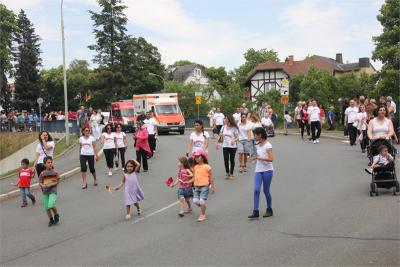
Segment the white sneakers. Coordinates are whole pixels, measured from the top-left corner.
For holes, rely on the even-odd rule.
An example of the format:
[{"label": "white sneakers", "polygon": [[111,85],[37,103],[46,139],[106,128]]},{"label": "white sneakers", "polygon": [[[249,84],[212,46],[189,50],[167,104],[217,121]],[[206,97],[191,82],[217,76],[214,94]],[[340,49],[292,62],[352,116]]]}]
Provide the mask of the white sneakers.
[{"label": "white sneakers", "polygon": [[125,217],[125,220],[130,220],[131,219],[131,215],[129,214],[128,213]]},{"label": "white sneakers", "polygon": [[317,139],[313,141],[313,144],[315,144],[319,143],[319,139]]},{"label": "white sneakers", "polygon": [[113,176],[112,175],[111,169],[108,173],[109,176]]},{"label": "white sneakers", "polygon": [[316,142],[319,143],[319,139],[316,139]]},{"label": "white sneakers", "polygon": [[313,142],[313,144],[316,144],[317,143],[315,139]]}]

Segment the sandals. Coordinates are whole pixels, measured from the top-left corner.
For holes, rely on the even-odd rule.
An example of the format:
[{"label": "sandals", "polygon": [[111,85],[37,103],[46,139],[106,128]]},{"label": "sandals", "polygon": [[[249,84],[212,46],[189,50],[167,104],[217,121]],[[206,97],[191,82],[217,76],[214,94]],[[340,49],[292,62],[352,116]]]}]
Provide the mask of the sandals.
[{"label": "sandals", "polygon": [[95,180],[93,185],[96,186],[98,186],[98,184],[97,180]]},{"label": "sandals", "polygon": [[243,172],[247,173],[245,172],[247,172],[247,167],[245,166],[243,166]]},{"label": "sandals", "polygon": [[227,173],[225,179],[228,180],[230,179],[230,175],[231,174]]},{"label": "sandals", "polygon": [[87,184],[83,185],[82,186],[83,191],[85,188],[86,190],[88,185]]},{"label": "sandals", "polygon": [[244,169],[243,167],[245,166],[240,166],[239,172],[242,173],[243,173]]}]

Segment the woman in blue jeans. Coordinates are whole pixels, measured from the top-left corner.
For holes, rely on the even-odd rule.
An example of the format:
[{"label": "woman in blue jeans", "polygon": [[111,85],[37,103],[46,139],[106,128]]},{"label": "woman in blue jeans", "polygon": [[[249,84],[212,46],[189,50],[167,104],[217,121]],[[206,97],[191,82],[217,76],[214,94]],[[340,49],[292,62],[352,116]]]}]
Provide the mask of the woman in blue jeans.
[{"label": "woman in blue jeans", "polygon": [[254,202],[253,211],[252,215],[248,216],[249,219],[254,219],[259,218],[259,200],[261,185],[263,185],[263,190],[266,198],[267,206],[266,212],[262,217],[268,217],[273,216],[272,203],[272,199],[270,191],[270,187],[273,175],[273,163],[272,165],[273,158],[272,145],[267,140],[267,134],[264,128],[259,127],[253,130],[255,140],[257,143],[256,147],[257,153],[253,158],[256,162],[254,181]]}]

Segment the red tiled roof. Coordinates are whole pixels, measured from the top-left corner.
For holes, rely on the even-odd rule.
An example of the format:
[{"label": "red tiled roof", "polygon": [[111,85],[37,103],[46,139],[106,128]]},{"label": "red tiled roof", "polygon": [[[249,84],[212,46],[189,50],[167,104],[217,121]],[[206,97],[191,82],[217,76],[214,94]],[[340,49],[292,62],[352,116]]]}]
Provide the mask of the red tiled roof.
[{"label": "red tiled roof", "polygon": [[272,70],[281,70],[288,74],[289,77],[297,74],[306,73],[311,66],[315,66],[316,68],[326,70],[329,74],[333,75],[334,71],[333,67],[327,63],[323,60],[319,59],[314,60],[312,59],[306,59],[308,60],[297,61],[293,61],[293,64],[289,65],[289,62],[277,62],[269,61],[262,63],[258,65],[251,71],[249,73],[246,80],[246,85],[252,77],[259,71]]}]

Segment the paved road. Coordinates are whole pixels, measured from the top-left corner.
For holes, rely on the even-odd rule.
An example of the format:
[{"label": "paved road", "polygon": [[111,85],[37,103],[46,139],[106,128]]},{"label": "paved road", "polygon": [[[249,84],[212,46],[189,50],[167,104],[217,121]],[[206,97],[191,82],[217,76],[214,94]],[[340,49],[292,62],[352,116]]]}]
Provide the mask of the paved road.
[{"label": "paved road", "polygon": [[[276,159],[274,164],[276,169],[272,185],[274,217],[255,221],[246,220],[252,209],[252,174],[241,175],[237,173],[235,181],[225,181],[221,151],[210,148],[211,163],[216,177],[217,192],[209,198],[208,221],[201,223],[196,222],[198,211],[179,219],[175,190],[165,187],[164,180],[176,172],[176,158],[184,153],[187,136],[161,136],[157,158],[150,161],[150,171],[139,176],[145,194],[142,217],[134,216],[131,222],[124,221],[123,191],[109,195],[104,189],[105,184],[117,185],[121,173],[110,178],[106,176],[104,158],[97,165],[101,186],[97,188],[90,186],[85,192],[80,189],[81,180],[79,174],[60,184],[58,206],[61,216],[61,225],[48,229],[46,216],[40,205],[23,209],[19,208],[19,198],[1,202],[1,266],[75,266],[79,265],[184,266],[309,266],[381,265],[400,266],[399,202],[400,198],[392,196],[390,191],[382,192],[379,197],[370,198],[368,192],[370,178],[363,170],[366,161],[357,148],[351,148],[347,143],[324,139],[318,146],[301,141],[296,137],[279,136],[271,139]],[[127,154],[134,155],[131,148]],[[261,208],[266,206],[262,201]]]}]

